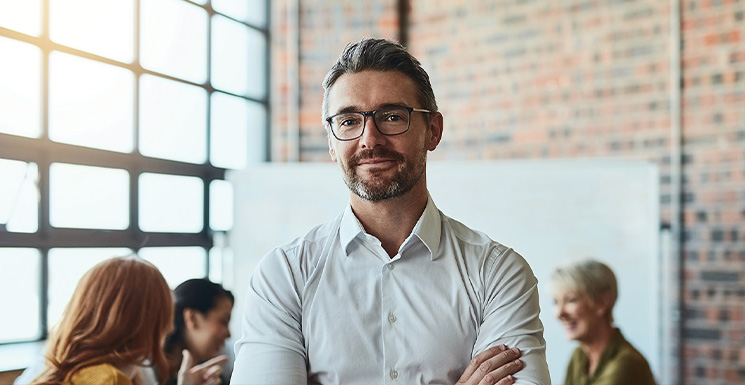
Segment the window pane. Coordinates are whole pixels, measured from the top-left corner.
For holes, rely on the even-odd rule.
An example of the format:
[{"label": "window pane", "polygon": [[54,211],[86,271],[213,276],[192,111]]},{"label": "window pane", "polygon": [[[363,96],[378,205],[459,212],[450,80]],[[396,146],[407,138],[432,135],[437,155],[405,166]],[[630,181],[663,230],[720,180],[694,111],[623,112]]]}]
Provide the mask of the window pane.
[{"label": "window pane", "polygon": [[49,250],[49,268],[48,293],[49,299],[48,308],[48,328],[53,327],[58,321],[65,307],[71,298],[75,288],[84,274],[97,263],[116,256],[124,256],[132,253],[131,249],[123,248],[54,248]]},{"label": "window pane", "polygon": [[129,176],[126,170],[55,163],[50,166],[50,224],[55,227],[64,227],[98,229],[127,229],[129,222]]},{"label": "window pane", "polygon": [[[0,36],[0,63],[0,113],[0,132],[31,137],[38,137],[41,130],[40,120],[41,112],[41,54],[40,49],[32,45],[5,38]],[[0,18],[3,14],[0,5]]]},{"label": "window pane", "polygon": [[141,79],[140,118],[140,151],[143,155],[200,164],[206,161],[207,146],[206,142],[207,104],[207,92],[202,88],[145,74]]},{"label": "window pane", "polygon": [[231,229],[233,224],[233,188],[230,182],[222,180],[215,180],[210,183],[210,226],[212,230],[219,231],[227,231]]},{"label": "window pane", "polygon": [[226,248],[218,247],[212,247],[209,252],[209,280],[219,283],[223,281],[223,275],[224,269],[223,256],[227,250]]},{"label": "window pane", "polygon": [[262,34],[241,24],[219,15],[215,15],[212,19],[212,32],[211,41],[212,45],[211,80],[215,88],[239,95],[245,95],[260,99],[266,96],[265,86],[266,72],[265,67],[266,49],[266,43]]},{"label": "window pane", "polygon": [[142,248],[139,252],[140,256],[157,266],[165,278],[170,287],[174,288],[185,280],[193,278],[205,278],[206,251],[200,247],[152,247],[150,248]]},{"label": "window pane", "polygon": [[196,233],[203,230],[204,188],[201,178],[148,173],[143,173],[139,179],[139,206],[140,230],[154,232],[175,232]]},{"label": "window pane", "polygon": [[248,162],[263,162],[266,158],[266,110],[262,104],[221,93],[213,93],[211,100],[211,124],[210,161],[214,166],[235,169],[243,168]]},{"label": "window pane", "polygon": [[41,7],[42,0],[2,0],[0,3],[0,26],[30,35],[38,36],[41,31],[41,20],[42,16]]},{"label": "window pane", "polygon": [[133,146],[133,74],[128,70],[52,51],[50,58],[50,108],[49,134],[51,139],[60,142],[129,153]]},{"label": "window pane", "polygon": [[39,194],[37,185],[38,179],[38,168],[36,164],[4,159],[0,159],[0,206],[0,225],[5,224],[8,231],[13,232],[34,233],[38,228],[38,204]]},{"label": "window pane", "polygon": [[205,83],[207,74],[207,41],[208,31],[206,11],[202,8],[180,0],[143,0],[141,4],[141,33],[140,44],[141,48],[140,61],[145,68],[177,77],[197,83]]},{"label": "window pane", "polygon": [[53,0],[49,2],[50,38],[57,43],[123,62],[131,62],[133,57],[134,0],[69,0],[63,1]]},{"label": "window pane", "polygon": [[0,248],[0,293],[0,307],[4,312],[0,319],[0,343],[28,340],[34,340],[40,337],[39,309],[40,305],[39,287],[40,269],[40,253],[36,249],[18,248]]},{"label": "window pane", "polygon": [[266,7],[265,0],[212,0],[211,4],[214,10],[238,20],[244,21],[251,25],[258,27],[266,27]]}]

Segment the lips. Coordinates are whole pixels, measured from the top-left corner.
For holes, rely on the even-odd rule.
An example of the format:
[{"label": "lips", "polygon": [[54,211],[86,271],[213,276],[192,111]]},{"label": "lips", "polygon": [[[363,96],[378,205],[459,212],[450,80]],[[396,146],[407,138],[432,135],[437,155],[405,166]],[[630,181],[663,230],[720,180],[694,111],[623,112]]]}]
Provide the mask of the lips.
[{"label": "lips", "polygon": [[350,166],[355,167],[363,165],[375,166],[376,165],[384,165],[387,163],[398,163],[403,162],[404,158],[403,155],[394,151],[382,148],[377,148],[369,150],[364,150],[350,159]]}]

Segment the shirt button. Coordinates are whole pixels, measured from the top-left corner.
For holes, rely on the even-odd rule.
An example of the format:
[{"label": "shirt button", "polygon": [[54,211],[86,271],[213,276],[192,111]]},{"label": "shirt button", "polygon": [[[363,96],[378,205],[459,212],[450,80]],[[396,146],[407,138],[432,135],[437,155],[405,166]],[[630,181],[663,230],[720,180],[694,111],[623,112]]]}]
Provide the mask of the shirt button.
[{"label": "shirt button", "polygon": [[392,370],[391,369],[390,376],[392,379],[396,379],[398,376],[398,372],[394,370]]},{"label": "shirt button", "polygon": [[390,314],[388,318],[388,320],[392,323],[393,323],[397,321],[397,317],[395,315],[391,314]]},{"label": "shirt button", "polygon": [[387,264],[387,266],[388,270],[392,270],[394,269],[394,265],[391,263]]}]

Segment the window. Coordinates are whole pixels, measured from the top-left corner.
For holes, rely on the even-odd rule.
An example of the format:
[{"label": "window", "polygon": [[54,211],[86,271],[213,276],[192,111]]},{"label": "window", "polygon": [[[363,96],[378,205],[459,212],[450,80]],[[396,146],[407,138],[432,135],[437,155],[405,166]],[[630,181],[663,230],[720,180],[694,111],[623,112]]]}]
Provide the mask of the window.
[{"label": "window", "polygon": [[232,228],[233,192],[225,171],[244,167],[249,162],[268,161],[268,0],[64,0],[0,1],[0,111],[0,293],[0,306],[15,316],[0,318],[0,344],[44,339],[63,310],[82,274],[96,263],[109,257],[135,253],[157,265],[172,287],[190,277],[206,277],[221,282],[233,256],[224,234]]}]

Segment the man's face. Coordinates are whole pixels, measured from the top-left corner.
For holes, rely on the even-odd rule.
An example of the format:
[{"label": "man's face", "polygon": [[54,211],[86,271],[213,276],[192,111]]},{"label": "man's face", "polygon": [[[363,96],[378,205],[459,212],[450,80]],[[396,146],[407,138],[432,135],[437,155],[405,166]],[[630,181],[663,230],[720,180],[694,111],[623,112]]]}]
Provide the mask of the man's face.
[{"label": "man's face", "polygon": [[[435,149],[440,140],[442,129],[442,119],[439,113],[432,114],[432,120],[428,114],[412,111],[409,130],[401,135],[387,136],[380,133],[375,126],[372,117],[367,117],[364,132],[360,138],[350,141],[338,141],[329,131],[329,149],[332,160],[340,164],[345,182],[351,191],[361,198],[370,201],[378,201],[402,196],[420,184],[424,184],[427,151]],[[397,105],[418,108],[422,108],[418,101],[414,81],[399,72],[364,71],[359,73],[341,75],[331,88],[328,97],[328,115],[333,115],[343,110],[350,111],[372,111],[386,105]]]}]

